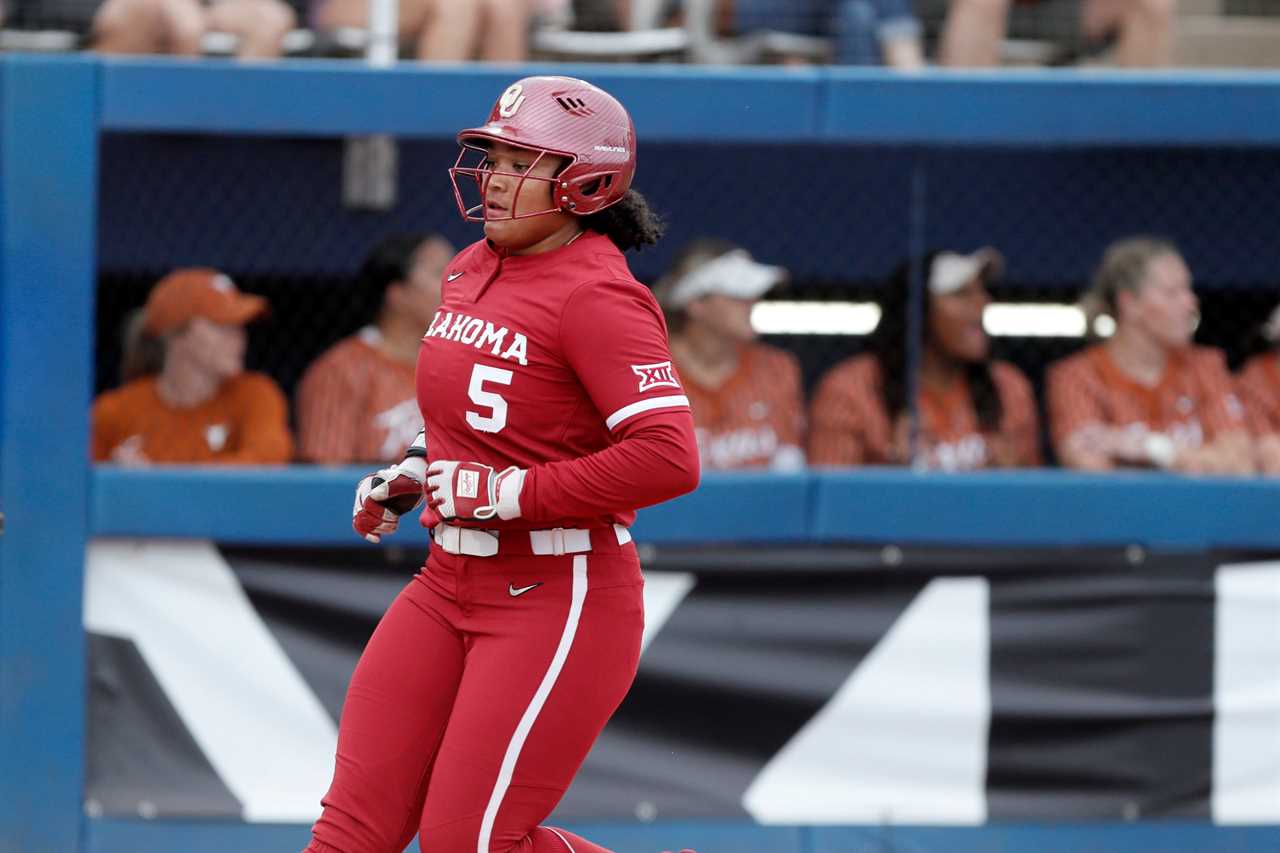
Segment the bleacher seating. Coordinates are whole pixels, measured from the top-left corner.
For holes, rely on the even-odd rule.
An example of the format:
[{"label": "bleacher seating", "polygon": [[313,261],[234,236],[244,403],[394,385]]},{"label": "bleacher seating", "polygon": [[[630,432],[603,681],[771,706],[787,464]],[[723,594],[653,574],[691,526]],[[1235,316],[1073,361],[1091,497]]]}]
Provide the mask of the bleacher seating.
[{"label": "bleacher seating", "polygon": [[1280,67],[1280,4],[1234,4],[1220,0],[1180,0],[1174,53],[1176,65],[1187,67],[1246,67],[1267,68]]},{"label": "bleacher seating", "polygon": [[[821,63],[830,57],[830,45],[827,39],[798,33],[765,31],[730,39],[717,36],[712,25],[715,0],[686,0],[680,25],[670,25],[662,19],[666,4],[660,0],[633,0],[630,18],[619,30],[600,30],[590,22],[574,21],[571,15],[538,21],[529,38],[533,58],[569,61],[670,61],[715,64],[756,64],[788,56]],[[1179,0],[1174,53],[1176,66],[1207,68],[1217,67],[1280,68],[1280,4],[1271,0]],[[68,52],[87,48],[93,13],[99,5],[91,0],[21,0],[7,4],[0,34],[0,52]],[[1032,36],[1013,28],[1001,51],[1006,66],[1046,66],[1107,64],[1107,44],[1095,45],[1083,50],[1075,33],[1054,33],[1052,24]],[[364,54],[368,32],[352,27],[324,33],[301,27],[286,36],[283,54],[292,57],[355,57]],[[236,46],[235,35],[211,31],[204,39],[204,51],[211,56],[232,55]],[[931,35],[938,33],[946,6],[925,4],[919,10]]]}]

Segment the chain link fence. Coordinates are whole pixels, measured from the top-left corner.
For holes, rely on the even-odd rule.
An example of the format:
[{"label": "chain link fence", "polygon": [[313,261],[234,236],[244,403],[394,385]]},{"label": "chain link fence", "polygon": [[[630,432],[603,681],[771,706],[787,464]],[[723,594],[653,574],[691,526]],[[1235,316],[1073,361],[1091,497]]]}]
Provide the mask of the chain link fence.
[{"label": "chain link fence", "polygon": [[[1149,233],[1175,242],[1193,276],[1200,314],[1195,343],[1220,348],[1230,369],[1238,369],[1264,345],[1257,332],[1280,299],[1280,241],[1274,240],[1274,223],[1280,220],[1280,166],[1272,152],[1244,149],[1039,149],[657,144],[645,146],[636,184],[668,222],[668,236],[657,246],[630,256],[636,276],[651,285],[669,270],[678,248],[697,237],[721,237],[747,249],[757,260],[787,268],[789,282],[767,294],[754,316],[765,341],[797,356],[807,396],[835,364],[871,349],[880,309],[893,297],[893,270],[933,249],[966,254],[988,245],[1003,255],[1003,273],[989,278],[985,326],[992,358],[1009,362],[1028,379],[1039,412],[1038,446],[1044,459],[1054,462],[1044,402],[1048,366],[1089,344],[1079,303],[1108,245],[1121,238]],[[123,329],[156,280],[175,267],[212,266],[271,303],[271,319],[250,327],[248,365],[271,376],[293,402],[305,369],[326,349],[372,320],[381,297],[359,285],[359,267],[370,248],[389,233],[432,232],[459,248],[478,238],[479,229],[458,217],[447,172],[457,153],[451,141],[398,139],[393,203],[383,210],[354,207],[343,177],[349,148],[344,140],[109,134],[101,148],[97,391],[113,388],[122,381]],[[924,320],[894,313],[908,366],[925,359]],[[921,305],[927,293],[927,272],[917,264],[910,279]]]}]

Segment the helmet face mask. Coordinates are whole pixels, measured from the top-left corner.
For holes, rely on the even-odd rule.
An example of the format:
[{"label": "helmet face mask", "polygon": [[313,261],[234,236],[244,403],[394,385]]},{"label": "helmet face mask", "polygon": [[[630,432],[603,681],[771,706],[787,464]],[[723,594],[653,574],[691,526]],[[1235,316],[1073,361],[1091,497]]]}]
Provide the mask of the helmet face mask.
[{"label": "helmet face mask", "polygon": [[543,158],[549,156],[563,156],[552,152],[531,150],[534,160],[525,172],[503,171],[494,170],[485,163],[490,155],[486,147],[464,142],[454,167],[449,169],[454,189],[455,199],[464,220],[476,222],[491,221],[498,219],[518,219],[529,218],[559,211],[563,208],[555,202],[543,209],[517,214],[515,203],[506,215],[492,216],[486,205],[486,197],[489,180],[495,176],[509,177],[516,182],[512,199],[518,199],[526,182],[539,182],[548,184],[548,199],[552,198],[559,182],[556,176],[545,177],[530,174]]},{"label": "helmet face mask", "polygon": [[[630,186],[635,169],[635,132],[629,114],[613,96],[584,81],[565,77],[528,77],[509,86],[495,103],[485,125],[461,131],[457,138],[462,150],[450,173],[460,213],[467,221],[485,221],[487,212],[484,198],[488,179],[497,173],[517,178],[516,196],[527,180],[544,181],[551,185],[551,206],[544,210],[516,215],[514,208],[506,218],[524,218],[558,211],[579,215],[591,215],[621,200]],[[536,155],[535,164],[548,155],[562,158],[567,162],[554,178],[490,171],[486,166],[488,144],[499,142],[530,150]]]}]

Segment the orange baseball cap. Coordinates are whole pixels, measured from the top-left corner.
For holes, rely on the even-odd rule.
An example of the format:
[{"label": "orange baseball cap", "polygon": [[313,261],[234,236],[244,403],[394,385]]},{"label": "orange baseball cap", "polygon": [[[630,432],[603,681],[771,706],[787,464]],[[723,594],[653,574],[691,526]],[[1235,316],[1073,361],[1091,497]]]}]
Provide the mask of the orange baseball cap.
[{"label": "orange baseball cap", "polygon": [[160,280],[152,289],[146,303],[144,329],[149,334],[159,336],[179,328],[195,317],[203,317],[217,323],[228,324],[244,324],[261,317],[269,312],[269,303],[262,297],[241,292],[227,275],[210,268],[182,268],[173,271]]}]

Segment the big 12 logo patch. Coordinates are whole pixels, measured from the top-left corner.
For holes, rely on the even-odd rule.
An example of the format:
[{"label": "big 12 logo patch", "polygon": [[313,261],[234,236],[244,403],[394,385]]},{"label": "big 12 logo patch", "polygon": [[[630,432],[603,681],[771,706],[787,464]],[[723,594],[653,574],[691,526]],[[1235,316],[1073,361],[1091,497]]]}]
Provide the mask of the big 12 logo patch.
[{"label": "big 12 logo patch", "polygon": [[631,369],[639,378],[639,391],[643,392],[660,387],[681,388],[670,361],[660,363],[643,365],[631,365]]}]

